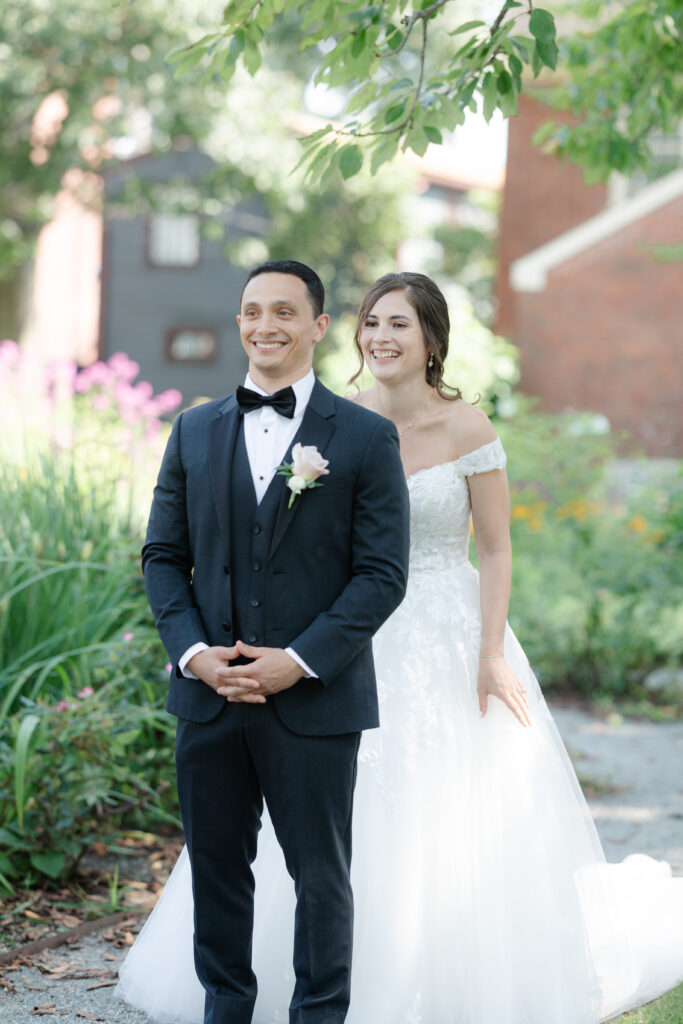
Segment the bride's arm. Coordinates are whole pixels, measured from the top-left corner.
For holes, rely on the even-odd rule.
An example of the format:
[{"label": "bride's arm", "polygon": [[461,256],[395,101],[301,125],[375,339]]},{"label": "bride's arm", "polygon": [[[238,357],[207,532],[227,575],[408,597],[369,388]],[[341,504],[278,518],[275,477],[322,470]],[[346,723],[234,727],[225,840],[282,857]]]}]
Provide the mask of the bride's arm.
[{"label": "bride's arm", "polygon": [[479,653],[478,690],[481,713],[486,714],[489,695],[495,696],[506,704],[522,724],[530,725],[526,696],[523,686],[504,660],[503,640],[509,601],[511,577],[511,546],[509,530],[509,493],[506,475],[504,469],[495,469],[488,472],[474,474],[468,477],[480,577],[481,627],[481,644]]}]

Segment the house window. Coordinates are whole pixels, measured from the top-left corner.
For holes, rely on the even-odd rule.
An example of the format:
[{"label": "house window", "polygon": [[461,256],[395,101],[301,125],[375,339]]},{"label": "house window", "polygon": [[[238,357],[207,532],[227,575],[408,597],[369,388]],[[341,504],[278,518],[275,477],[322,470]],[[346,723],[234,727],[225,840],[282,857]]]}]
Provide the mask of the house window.
[{"label": "house window", "polygon": [[148,259],[151,265],[159,267],[191,267],[199,264],[200,254],[200,244],[199,221],[197,217],[191,214],[154,213],[150,216],[147,237]]},{"label": "house window", "polygon": [[217,356],[218,341],[216,332],[212,329],[204,327],[177,327],[169,330],[166,339],[166,356],[171,362],[190,363],[203,363],[213,361]]}]

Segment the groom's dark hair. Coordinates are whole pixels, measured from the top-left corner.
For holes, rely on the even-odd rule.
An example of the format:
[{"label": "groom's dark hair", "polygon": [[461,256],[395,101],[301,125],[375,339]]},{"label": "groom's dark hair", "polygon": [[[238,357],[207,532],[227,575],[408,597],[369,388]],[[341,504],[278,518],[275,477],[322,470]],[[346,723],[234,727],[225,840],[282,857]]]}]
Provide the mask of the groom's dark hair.
[{"label": "groom's dark hair", "polygon": [[257,276],[267,273],[275,273],[288,274],[300,278],[306,285],[315,318],[323,313],[325,293],[321,279],[311,268],[304,264],[293,260],[274,260],[262,264],[251,270],[242,289],[242,296],[248,283]]}]

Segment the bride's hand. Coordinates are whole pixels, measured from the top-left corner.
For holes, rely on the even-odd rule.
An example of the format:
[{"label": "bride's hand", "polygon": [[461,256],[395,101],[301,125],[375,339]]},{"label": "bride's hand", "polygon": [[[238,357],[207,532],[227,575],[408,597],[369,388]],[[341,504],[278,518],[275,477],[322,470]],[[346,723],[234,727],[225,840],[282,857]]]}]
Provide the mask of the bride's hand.
[{"label": "bride's hand", "polygon": [[478,696],[480,709],[482,717],[486,715],[488,707],[488,696],[494,696],[504,703],[513,713],[523,726],[531,726],[531,721],[529,716],[527,695],[525,690],[518,678],[509,667],[503,658],[483,658],[479,661],[478,682]]}]

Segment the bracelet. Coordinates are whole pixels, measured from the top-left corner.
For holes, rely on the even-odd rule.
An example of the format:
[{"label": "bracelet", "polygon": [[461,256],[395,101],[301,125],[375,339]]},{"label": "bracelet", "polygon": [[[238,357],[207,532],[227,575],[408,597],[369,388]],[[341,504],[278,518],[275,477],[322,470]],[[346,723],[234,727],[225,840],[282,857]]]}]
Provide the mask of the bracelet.
[{"label": "bracelet", "polygon": [[481,655],[479,656],[479,660],[502,659],[506,656],[502,654],[500,655],[483,656]]}]

